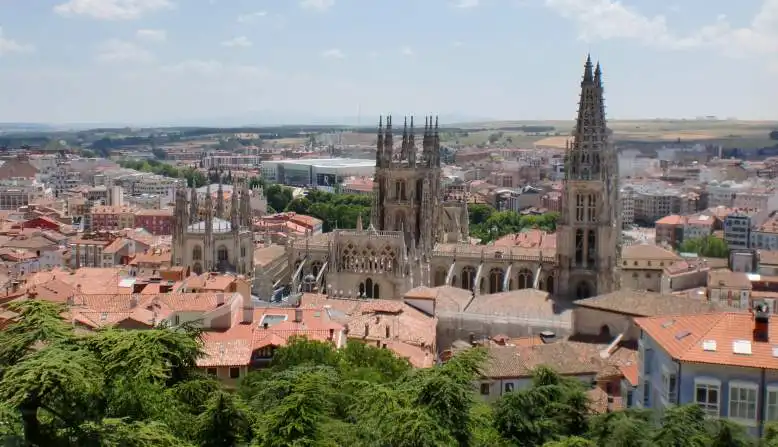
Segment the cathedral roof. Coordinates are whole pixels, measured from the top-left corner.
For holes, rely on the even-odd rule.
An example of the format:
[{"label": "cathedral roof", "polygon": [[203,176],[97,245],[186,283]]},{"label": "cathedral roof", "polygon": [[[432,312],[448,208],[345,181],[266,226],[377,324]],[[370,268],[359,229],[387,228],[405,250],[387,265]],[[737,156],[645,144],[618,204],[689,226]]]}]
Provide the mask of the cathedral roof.
[{"label": "cathedral roof", "polygon": [[[212,223],[213,233],[226,233],[232,231],[232,224],[228,221],[221,219],[217,218],[213,218]],[[201,221],[187,226],[187,232],[194,233],[204,233],[206,230],[206,221]]]}]

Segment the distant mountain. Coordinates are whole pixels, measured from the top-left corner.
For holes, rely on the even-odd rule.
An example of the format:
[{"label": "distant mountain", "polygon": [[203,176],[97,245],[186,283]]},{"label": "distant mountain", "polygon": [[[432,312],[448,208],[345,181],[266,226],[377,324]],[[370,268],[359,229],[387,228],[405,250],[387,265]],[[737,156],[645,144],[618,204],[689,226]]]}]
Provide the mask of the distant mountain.
[{"label": "distant mountain", "polygon": [[46,124],[34,123],[0,123],[0,132],[46,132],[55,130],[55,128],[50,125]]},{"label": "distant mountain", "polygon": [[[177,127],[255,127],[289,125],[328,125],[361,126],[371,127],[377,125],[378,116],[369,115],[357,116],[322,116],[306,113],[263,110],[238,114],[232,116],[152,121],[103,122],[83,123],[59,123],[55,124],[35,123],[0,123],[0,132],[12,132],[31,131],[42,132],[72,130],[76,131],[101,128],[119,128],[130,127],[134,128]],[[464,115],[452,113],[439,115],[440,124],[493,121],[489,118]],[[417,125],[423,125],[423,114],[416,115]]]}]

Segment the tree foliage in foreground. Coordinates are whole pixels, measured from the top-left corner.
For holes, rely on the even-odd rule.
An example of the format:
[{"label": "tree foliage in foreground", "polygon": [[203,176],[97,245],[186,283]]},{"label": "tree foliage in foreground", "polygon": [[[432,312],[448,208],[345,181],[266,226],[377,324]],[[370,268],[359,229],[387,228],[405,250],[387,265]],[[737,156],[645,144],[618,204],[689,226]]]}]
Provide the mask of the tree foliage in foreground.
[{"label": "tree foliage in foreground", "polygon": [[[587,447],[592,446],[635,447],[757,446],[756,441],[747,437],[743,428],[728,421],[709,420],[697,406],[670,408],[660,417],[647,411],[628,410],[598,415],[592,414],[583,383],[563,377],[546,368],[536,369],[531,387],[505,394],[492,405],[477,398],[473,384],[485,359],[486,352],[477,348],[459,354],[443,366],[422,370],[412,369],[407,361],[396,357],[391,351],[353,342],[340,351],[325,343],[296,338],[278,352],[269,368],[248,374],[233,391],[197,371],[195,362],[201,351],[197,333],[160,328],[144,331],[103,330],[82,335],[58,317],[63,309],[47,302],[27,301],[11,306],[21,317],[0,333],[0,443],[7,446],[150,447],[197,446],[210,447],[251,446],[274,447],[300,446],[413,447],[441,446],[464,447]],[[778,429],[768,426],[761,446],[778,447]]]}]

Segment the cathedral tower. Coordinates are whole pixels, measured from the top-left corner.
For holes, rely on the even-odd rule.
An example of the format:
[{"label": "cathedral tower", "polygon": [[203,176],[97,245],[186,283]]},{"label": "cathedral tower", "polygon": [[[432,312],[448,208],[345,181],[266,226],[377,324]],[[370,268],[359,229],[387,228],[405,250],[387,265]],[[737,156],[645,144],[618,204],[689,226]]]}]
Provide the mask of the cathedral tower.
[{"label": "cathedral tower", "polygon": [[581,88],[581,94],[573,141],[566,149],[562,211],[557,233],[557,254],[559,269],[559,294],[563,297],[578,299],[611,292],[619,288],[621,220],[619,212],[617,154],[610,142],[606,123],[601,70],[599,63],[594,69],[591,59],[587,58]]},{"label": "cathedral tower", "polygon": [[416,148],[414,118],[405,119],[400,147],[395,149],[393,139],[392,116],[387,116],[385,129],[382,118],[379,122],[378,140],[376,158],[376,191],[374,198],[371,224],[375,230],[403,231],[405,235],[405,243],[409,250],[420,256],[431,253],[435,242],[435,224],[439,219],[439,193],[441,173],[439,150],[438,124],[436,119],[433,126],[433,117],[426,117],[421,152]]}]

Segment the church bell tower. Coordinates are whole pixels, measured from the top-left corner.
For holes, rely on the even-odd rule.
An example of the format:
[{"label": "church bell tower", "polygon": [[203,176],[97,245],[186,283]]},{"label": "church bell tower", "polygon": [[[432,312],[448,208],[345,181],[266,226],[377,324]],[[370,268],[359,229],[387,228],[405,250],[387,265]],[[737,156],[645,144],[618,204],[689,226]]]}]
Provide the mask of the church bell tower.
[{"label": "church bell tower", "polygon": [[610,142],[606,123],[601,70],[598,62],[595,69],[589,56],[585,65],[577,120],[573,134],[573,142],[568,145],[565,156],[565,170],[561,219],[557,231],[557,258],[559,269],[559,295],[571,299],[580,299],[611,292],[620,288],[620,252],[621,224],[618,182],[618,167],[616,150]]}]

